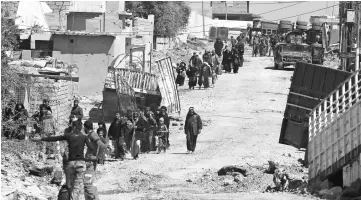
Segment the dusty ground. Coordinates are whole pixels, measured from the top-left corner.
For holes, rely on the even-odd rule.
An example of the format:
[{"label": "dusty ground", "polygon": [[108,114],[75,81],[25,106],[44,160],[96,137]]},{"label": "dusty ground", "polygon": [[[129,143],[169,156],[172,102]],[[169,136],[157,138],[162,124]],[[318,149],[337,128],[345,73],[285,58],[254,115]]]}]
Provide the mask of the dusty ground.
[{"label": "dusty ground", "polygon": [[[187,86],[180,87],[180,95],[182,110],[181,117],[185,118],[188,107],[193,106],[206,125],[199,137],[195,154],[186,154],[185,136],[183,130],[179,130],[179,126],[172,126],[170,138],[171,148],[166,154],[141,154],[139,160],[130,160],[109,162],[104,166],[100,166],[98,179],[96,183],[102,200],[119,199],[268,199],[309,199],[314,197],[300,195],[276,193],[262,193],[268,185],[272,185],[272,175],[261,173],[267,166],[268,161],[271,160],[279,163],[287,168],[300,169],[300,174],[307,174],[307,169],[301,168],[297,162],[298,158],[303,158],[304,153],[292,148],[278,143],[283,114],[289,89],[292,70],[273,70],[273,59],[269,57],[261,58],[253,58],[247,55],[245,65],[240,69],[238,74],[224,74],[220,76],[214,88],[188,91]],[[219,177],[215,174],[221,167],[234,164],[243,165],[254,175],[245,178],[239,184],[235,183],[225,186],[221,182],[228,177]]]},{"label": "dusty ground", "polygon": [[[289,86],[292,70],[273,70],[273,61],[271,57],[261,58],[253,58],[247,55],[244,65],[237,74],[224,74],[220,76],[214,88],[188,91],[187,85],[180,88],[181,105],[183,110],[180,116],[184,119],[189,106],[193,106],[204,122],[204,128],[199,138],[195,154],[186,154],[186,144],[184,132],[180,128],[182,122],[172,122],[178,126],[172,126],[170,138],[171,148],[166,154],[141,154],[139,160],[109,161],[103,166],[99,166],[96,184],[102,200],[153,199],[255,199],[287,200],[316,199],[309,195],[285,193],[263,193],[268,186],[273,186],[272,175],[262,173],[268,166],[268,160],[274,161],[285,167],[287,171],[300,177],[307,176],[307,169],[300,166],[297,160],[304,157],[304,153],[287,146],[278,144],[279,134]],[[52,177],[51,174],[42,178],[29,175],[27,170],[30,161],[40,162],[33,153],[39,148],[35,144],[23,142],[2,142],[2,163],[1,178],[3,199],[5,193],[12,193],[16,190],[21,191],[31,196],[41,197],[40,199],[54,198],[60,188],[49,184]],[[242,178],[237,184],[230,176],[218,176],[217,172],[222,166],[234,164],[240,165],[247,169],[249,175]],[[95,103],[101,101],[101,95],[82,97],[81,102],[85,113],[88,113]],[[184,51],[173,55],[174,60],[182,59],[190,55]],[[6,146],[14,145],[20,147],[16,152],[5,152]],[[48,164],[52,165],[53,160],[47,160]],[[34,152],[25,152],[31,148]]]}]

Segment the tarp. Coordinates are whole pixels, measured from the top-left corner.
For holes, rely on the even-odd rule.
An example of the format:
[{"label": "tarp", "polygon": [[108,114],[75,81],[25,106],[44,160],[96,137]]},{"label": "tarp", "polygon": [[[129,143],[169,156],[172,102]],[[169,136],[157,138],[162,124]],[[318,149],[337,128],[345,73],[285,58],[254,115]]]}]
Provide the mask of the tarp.
[{"label": "tarp", "polygon": [[49,30],[49,27],[44,14],[53,12],[47,4],[43,2],[31,1],[20,1],[19,4],[16,17],[15,24],[18,25],[19,29],[26,30],[20,35],[20,39],[27,39],[30,35],[30,29],[36,25],[41,27],[42,30]]}]

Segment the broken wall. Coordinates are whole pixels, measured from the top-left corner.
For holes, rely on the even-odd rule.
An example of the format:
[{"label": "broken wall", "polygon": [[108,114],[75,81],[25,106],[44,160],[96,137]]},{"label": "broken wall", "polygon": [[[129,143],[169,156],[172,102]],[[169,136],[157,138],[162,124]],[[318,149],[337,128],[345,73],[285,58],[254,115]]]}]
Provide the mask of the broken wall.
[{"label": "broken wall", "polygon": [[29,103],[29,112],[31,115],[38,111],[39,111],[39,107],[43,100],[45,98],[49,99],[49,102],[53,112],[52,114],[56,123],[56,127],[63,127],[67,125],[69,117],[73,103],[73,101],[78,95],[78,83],[76,82],[64,80],[47,79],[43,78],[36,77],[32,78],[33,83],[33,87],[30,88]]},{"label": "broken wall", "polygon": [[101,94],[104,84],[108,67],[113,59],[114,55],[114,49],[119,49],[124,48],[124,43],[120,42],[114,44],[115,38],[111,36],[90,36],[82,35],[84,36],[64,35],[53,35],[54,47],[54,51],[60,51],[62,54],[53,56],[65,62],[72,64],[76,64],[79,70],[78,75],[80,79],[79,86],[79,93],[82,95],[95,95],[96,93]]}]

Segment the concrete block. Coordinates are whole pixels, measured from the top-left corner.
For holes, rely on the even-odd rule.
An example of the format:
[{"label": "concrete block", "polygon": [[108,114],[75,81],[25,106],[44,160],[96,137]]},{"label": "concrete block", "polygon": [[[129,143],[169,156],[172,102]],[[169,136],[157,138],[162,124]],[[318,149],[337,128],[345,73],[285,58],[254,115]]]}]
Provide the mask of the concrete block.
[{"label": "concrete block", "polygon": [[31,56],[31,50],[23,50],[22,53],[22,59],[25,60],[31,60],[32,59]]}]

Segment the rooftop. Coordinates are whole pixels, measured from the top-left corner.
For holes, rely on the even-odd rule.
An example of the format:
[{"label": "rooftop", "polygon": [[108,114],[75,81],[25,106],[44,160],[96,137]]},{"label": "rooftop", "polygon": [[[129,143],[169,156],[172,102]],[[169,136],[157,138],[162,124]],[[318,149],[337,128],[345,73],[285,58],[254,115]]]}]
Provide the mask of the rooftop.
[{"label": "rooftop", "polygon": [[76,31],[51,31],[52,34],[57,35],[64,35],[81,36],[109,36],[114,37],[120,34],[108,32],[92,32]]}]

